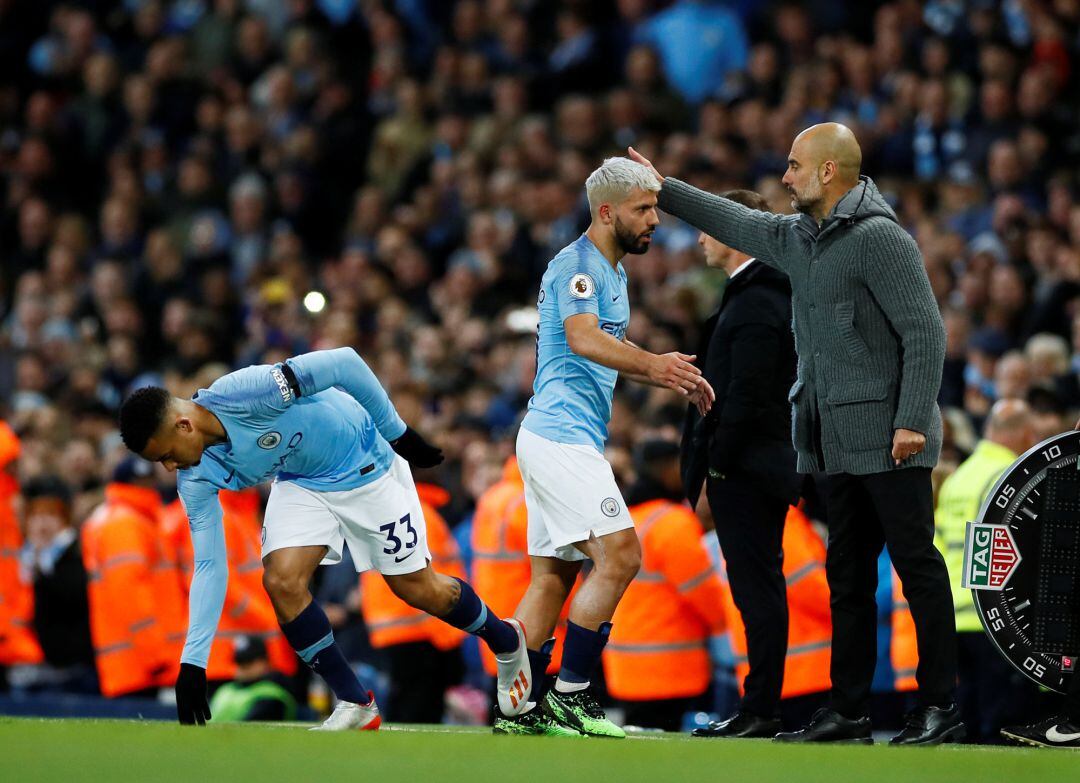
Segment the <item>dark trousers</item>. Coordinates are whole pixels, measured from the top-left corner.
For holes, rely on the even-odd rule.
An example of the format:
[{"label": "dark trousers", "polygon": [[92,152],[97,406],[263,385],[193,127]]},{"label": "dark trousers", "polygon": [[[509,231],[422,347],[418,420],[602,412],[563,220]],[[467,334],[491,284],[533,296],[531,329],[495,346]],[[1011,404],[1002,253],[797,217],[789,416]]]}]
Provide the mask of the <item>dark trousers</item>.
[{"label": "dark trousers", "polygon": [[785,580],[782,569],[783,560],[782,537],[788,506],[787,500],[774,498],[741,481],[709,478],[706,490],[720,546],[724,556],[732,596],[746,630],[749,671],[745,679],[741,710],[763,717],[778,715],[788,637],[788,611]]},{"label": "dark trousers", "polygon": [[394,722],[417,723],[442,723],[445,706],[445,693],[448,688],[461,682],[464,672],[464,666],[459,646],[447,651],[440,650],[428,642],[409,642],[384,648],[387,658],[391,685],[387,708],[384,712],[387,720]]},{"label": "dark trousers", "polygon": [[827,504],[829,528],[826,570],[830,590],[833,631],[831,670],[833,709],[851,718],[868,714],[870,689],[876,661],[877,612],[875,599],[878,555],[886,544],[915,623],[919,663],[916,673],[921,705],[942,705],[953,701],[957,674],[955,620],[949,577],[943,558],[933,544],[934,516],[930,468],[908,468],[868,475],[835,474],[828,476]]}]

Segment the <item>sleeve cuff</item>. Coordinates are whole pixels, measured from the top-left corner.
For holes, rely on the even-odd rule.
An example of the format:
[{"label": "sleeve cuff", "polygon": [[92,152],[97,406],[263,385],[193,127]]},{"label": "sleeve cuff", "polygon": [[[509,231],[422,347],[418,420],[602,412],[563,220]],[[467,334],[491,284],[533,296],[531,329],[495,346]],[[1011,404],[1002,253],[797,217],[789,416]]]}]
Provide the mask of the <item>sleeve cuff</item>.
[{"label": "sleeve cuff", "polygon": [[907,415],[902,416],[898,415],[894,420],[893,426],[895,430],[900,429],[904,429],[916,432],[926,436],[930,428],[924,418],[918,418]]},{"label": "sleeve cuff", "polygon": [[387,428],[387,432],[384,436],[388,442],[392,442],[398,439],[404,434],[407,429],[407,426],[403,420],[398,418],[396,422],[391,423]]}]

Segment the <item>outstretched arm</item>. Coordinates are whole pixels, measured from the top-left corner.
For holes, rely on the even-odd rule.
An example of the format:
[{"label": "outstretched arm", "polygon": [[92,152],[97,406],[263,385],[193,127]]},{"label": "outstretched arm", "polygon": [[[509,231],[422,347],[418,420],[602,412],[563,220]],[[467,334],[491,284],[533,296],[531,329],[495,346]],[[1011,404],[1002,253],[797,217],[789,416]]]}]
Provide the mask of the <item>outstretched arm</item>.
[{"label": "outstretched arm", "polygon": [[597,316],[590,313],[579,313],[565,319],[564,326],[568,345],[575,354],[622,373],[643,378],[650,383],[675,390],[685,395],[689,395],[697,390],[701,374],[700,370],[691,363],[696,357],[674,352],[662,355],[654,354],[620,340],[600,329]]},{"label": "outstretched arm", "polygon": [[355,350],[349,347],[317,351],[290,358],[285,363],[295,376],[301,396],[309,396],[333,387],[339,387],[359,402],[371,415],[380,434],[388,441],[395,441],[404,434],[406,427],[376,376]]},{"label": "outstretched arm", "polygon": [[784,271],[784,248],[789,223],[780,215],[758,211],[699,189],[677,179],[662,177],[647,159],[631,147],[629,153],[632,159],[648,167],[662,184],[658,199],[658,207],[709,235],[726,245]]},{"label": "outstretched arm", "polygon": [[228,566],[222,520],[222,512],[216,488],[201,482],[186,482],[179,493],[189,520],[194,558],[194,568],[189,595],[189,624],[181,661],[205,669],[224,603],[228,580]]},{"label": "outstretched arm", "polygon": [[[710,410],[715,399],[715,393],[711,386],[705,378],[702,376],[698,378],[697,388],[688,395],[690,402],[696,406],[702,416],[706,415]],[[664,384],[654,380],[647,375],[630,372],[620,372],[621,376],[640,384],[666,388]],[[636,349],[643,350],[633,342],[624,338],[623,342],[627,345]]]}]

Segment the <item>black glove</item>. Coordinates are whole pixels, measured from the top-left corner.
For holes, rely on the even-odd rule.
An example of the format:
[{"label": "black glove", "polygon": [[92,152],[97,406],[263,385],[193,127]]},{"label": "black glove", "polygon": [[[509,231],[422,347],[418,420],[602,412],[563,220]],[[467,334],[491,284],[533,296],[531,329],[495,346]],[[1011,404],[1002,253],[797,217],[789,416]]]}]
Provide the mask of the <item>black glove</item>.
[{"label": "black glove", "polygon": [[175,687],[178,718],[181,724],[193,724],[204,725],[211,715],[207,697],[206,669],[187,663],[181,663],[179,675]]},{"label": "black glove", "polygon": [[390,444],[394,450],[408,461],[413,466],[423,468],[433,467],[443,462],[444,458],[442,450],[428,442],[409,426],[404,433]]}]

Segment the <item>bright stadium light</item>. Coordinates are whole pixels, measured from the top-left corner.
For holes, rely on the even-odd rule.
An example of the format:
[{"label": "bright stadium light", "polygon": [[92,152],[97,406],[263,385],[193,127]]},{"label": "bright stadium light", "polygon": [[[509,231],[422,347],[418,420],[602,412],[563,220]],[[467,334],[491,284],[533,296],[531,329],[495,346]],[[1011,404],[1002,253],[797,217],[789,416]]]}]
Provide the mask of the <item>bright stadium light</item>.
[{"label": "bright stadium light", "polygon": [[326,305],[326,298],[324,294],[318,291],[310,291],[305,296],[303,300],[303,304],[306,310],[312,314],[317,314],[322,312]]}]

